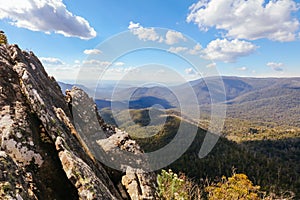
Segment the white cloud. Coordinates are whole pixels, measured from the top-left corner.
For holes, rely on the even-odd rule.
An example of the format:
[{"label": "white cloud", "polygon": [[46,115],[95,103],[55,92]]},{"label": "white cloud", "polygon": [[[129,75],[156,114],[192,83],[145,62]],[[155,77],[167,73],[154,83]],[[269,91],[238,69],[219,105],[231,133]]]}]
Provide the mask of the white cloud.
[{"label": "white cloud", "polygon": [[179,47],[173,47],[173,46],[168,49],[169,52],[175,53],[186,52],[192,55],[196,55],[201,54],[202,46],[200,44],[196,44],[192,49],[190,49],[187,47],[177,46]]},{"label": "white cloud", "polygon": [[84,49],[84,54],[91,55],[101,54],[102,52],[100,50],[96,49],[86,49],[85,51]]},{"label": "white cloud", "polygon": [[203,51],[204,55],[202,56],[207,59],[217,60],[225,62],[235,62],[237,58],[242,56],[246,56],[254,52],[258,47],[251,43],[246,41],[243,41],[236,39],[230,41],[226,39],[218,39],[211,41]]},{"label": "white cloud", "polygon": [[125,63],[123,62],[117,62],[115,63],[114,64],[114,65],[120,67],[125,65]]},{"label": "white cloud", "polygon": [[134,67],[111,67],[113,68],[109,68],[106,72],[108,74],[104,74],[109,76],[113,74],[117,75],[115,74],[123,75],[129,73],[138,73],[139,71],[139,69]]},{"label": "white cloud", "polygon": [[189,52],[191,55],[196,55],[201,53],[202,46],[200,44],[196,44],[193,48],[194,49],[190,49]]},{"label": "white cloud", "polygon": [[128,27],[129,30],[133,29],[138,28],[140,27],[140,23],[135,23],[131,21],[130,22],[130,23]]},{"label": "white cloud", "polygon": [[156,41],[161,43],[163,42],[169,45],[172,45],[180,42],[181,41],[185,41],[187,40],[183,35],[182,33],[176,31],[172,31],[172,30],[167,31],[166,35],[164,36],[159,35],[156,31],[155,28],[145,28],[138,23],[135,23],[131,21],[129,23],[128,29],[141,40],[146,41]]},{"label": "white cloud", "polygon": [[62,65],[64,64],[61,60],[57,58],[47,57],[41,57],[40,59],[43,64],[46,65]]},{"label": "white cloud", "polygon": [[11,0],[7,1],[1,1],[0,8],[0,19],[9,19],[11,24],[15,26],[25,28],[34,31],[41,31],[47,33],[55,32],[63,35],[67,37],[77,37],[83,39],[89,39],[93,38],[97,35],[96,31],[92,28],[87,20],[68,11],[65,5],[62,0],[21,0]]},{"label": "white cloud", "polygon": [[292,0],[274,0],[266,2],[263,0],[238,0],[240,1],[232,0],[200,0],[190,7],[190,12],[187,18],[187,22],[193,22],[198,25],[201,30],[206,31],[210,28],[214,27],[219,30],[224,30],[227,37],[242,39],[257,40],[255,39],[266,38],[277,41],[292,41],[296,39],[299,26],[299,22],[297,18],[291,16],[292,13],[297,11],[300,7]]},{"label": "white cloud", "polygon": [[186,41],[186,39],[183,35],[182,33],[175,31],[169,31],[171,30],[167,31],[166,36],[166,38],[165,43],[169,45],[172,45],[178,43],[182,40],[182,41]]},{"label": "white cloud", "polygon": [[205,66],[208,68],[213,68],[217,66],[218,65],[214,62],[212,63],[211,63]]},{"label": "white cloud", "polygon": [[185,73],[188,75],[195,75],[196,73],[194,69],[192,68],[187,68],[186,70],[185,68]]},{"label": "white cloud", "polygon": [[87,60],[83,61],[83,64],[86,65],[101,66],[106,66],[104,67],[111,65],[111,62],[107,61],[103,61],[91,59],[92,60]]},{"label": "white cloud", "polygon": [[241,67],[236,69],[239,71],[247,71],[249,69],[246,67]]},{"label": "white cloud", "polygon": [[80,68],[79,66],[75,64],[76,65],[63,64],[65,65],[57,66],[45,66],[45,68],[47,72],[50,76],[54,76],[56,80],[62,81],[69,80],[75,80],[78,76],[79,71],[80,73]]},{"label": "white cloud", "polygon": [[169,52],[177,54],[178,53],[187,51],[189,49],[186,47],[170,47],[168,50]]},{"label": "white cloud", "polygon": [[270,62],[269,61],[266,65],[276,71],[283,71],[283,68],[281,68],[285,65],[282,63]]},{"label": "white cloud", "polygon": [[145,41],[157,41],[161,42],[163,41],[162,37],[159,36],[156,32],[154,28],[146,28],[142,27],[139,23],[134,23],[131,21],[128,27],[128,28],[134,35],[138,36],[139,39]]}]

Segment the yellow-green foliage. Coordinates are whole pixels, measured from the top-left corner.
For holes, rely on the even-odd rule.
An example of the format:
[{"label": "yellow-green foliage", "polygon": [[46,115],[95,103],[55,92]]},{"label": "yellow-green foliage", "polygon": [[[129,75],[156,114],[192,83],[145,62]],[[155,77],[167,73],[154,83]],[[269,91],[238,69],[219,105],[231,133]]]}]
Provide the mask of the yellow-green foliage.
[{"label": "yellow-green foliage", "polygon": [[161,175],[160,173],[157,177],[158,189],[158,195],[160,199],[169,200],[189,200],[200,199],[201,197],[201,191],[199,187],[194,183],[192,181],[188,180],[186,176],[182,174],[182,175],[179,176],[171,170],[168,171],[162,170]]},{"label": "yellow-green foliage", "polygon": [[7,38],[4,33],[0,33],[0,44],[7,44]]},{"label": "yellow-green foliage", "polygon": [[168,172],[164,170],[162,170],[161,174],[157,176],[158,190],[158,194],[160,198],[165,199],[173,199],[177,200],[182,199],[188,199],[188,192],[183,189],[184,184],[185,184],[183,179],[180,179],[176,173],[173,173],[170,169]]},{"label": "yellow-green foliage", "polygon": [[258,186],[253,186],[252,182],[251,182],[245,174],[233,174],[233,176],[228,178],[227,180],[227,178],[223,176],[221,181],[218,183],[214,185],[209,186],[205,188],[208,193],[208,196],[209,200],[255,200],[260,199],[258,195],[258,194],[260,187]]}]

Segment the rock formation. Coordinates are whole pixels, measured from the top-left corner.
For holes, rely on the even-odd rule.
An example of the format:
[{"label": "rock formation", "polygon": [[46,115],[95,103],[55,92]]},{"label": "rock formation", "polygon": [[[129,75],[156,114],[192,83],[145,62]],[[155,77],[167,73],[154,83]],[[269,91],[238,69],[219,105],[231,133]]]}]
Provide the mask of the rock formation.
[{"label": "rock formation", "polygon": [[[142,153],[138,145],[129,138],[128,134],[106,124],[100,116],[96,114],[98,126],[79,126],[74,123],[74,119],[79,120],[89,120],[89,115],[74,115],[72,108],[77,98],[89,98],[80,88],[74,88],[66,93],[66,97],[62,94],[60,88],[54,78],[48,76],[38,58],[31,52],[22,51],[17,45],[0,44],[0,142],[1,146],[0,155],[0,199],[103,199],[155,199],[155,175],[138,169],[134,169],[127,166],[125,174],[109,168],[100,163],[93,148],[101,148],[105,151],[105,147],[99,144],[104,141],[121,150]],[[92,131],[103,133],[101,138],[97,138],[98,144],[90,146],[82,137],[83,133]],[[97,112],[96,106],[90,98],[86,111],[81,111],[82,113]],[[113,174],[120,174],[114,178]]]}]

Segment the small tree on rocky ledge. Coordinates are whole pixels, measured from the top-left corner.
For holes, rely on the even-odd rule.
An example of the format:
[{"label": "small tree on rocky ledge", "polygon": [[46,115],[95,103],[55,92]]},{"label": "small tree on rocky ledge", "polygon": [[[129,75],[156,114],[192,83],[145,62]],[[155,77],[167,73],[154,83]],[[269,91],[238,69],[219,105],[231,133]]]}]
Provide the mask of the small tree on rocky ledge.
[{"label": "small tree on rocky ledge", "polygon": [[0,31],[0,44],[7,44],[8,43],[7,38],[4,32],[2,31]]}]

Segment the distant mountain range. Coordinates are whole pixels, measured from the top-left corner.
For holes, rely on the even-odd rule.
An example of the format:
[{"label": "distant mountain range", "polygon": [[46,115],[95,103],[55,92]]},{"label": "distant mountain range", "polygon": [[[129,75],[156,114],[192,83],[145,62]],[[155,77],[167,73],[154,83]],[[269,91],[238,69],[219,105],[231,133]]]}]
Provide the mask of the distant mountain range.
[{"label": "distant mountain range", "polygon": [[[103,89],[96,93],[95,97],[103,97],[95,100],[99,109],[105,108],[109,108],[112,104],[119,109],[137,109],[150,107],[153,105],[158,104],[166,109],[177,108],[183,103],[189,104],[192,107],[195,102],[191,101],[190,88],[192,88],[202,111],[209,112],[210,105],[213,101],[216,104],[227,104],[227,116],[237,118],[249,119],[256,121],[276,122],[282,125],[290,125],[300,127],[300,78],[257,78],[235,77],[222,77],[225,91],[225,98],[217,98],[223,95],[222,89],[217,83],[217,79],[213,77],[209,78],[203,79],[193,81],[180,85],[167,88],[158,86],[148,87],[132,87],[116,89],[112,101],[110,97],[113,90],[105,90]],[[176,95],[180,95],[180,104]],[[86,90],[87,88],[82,88]]]}]

